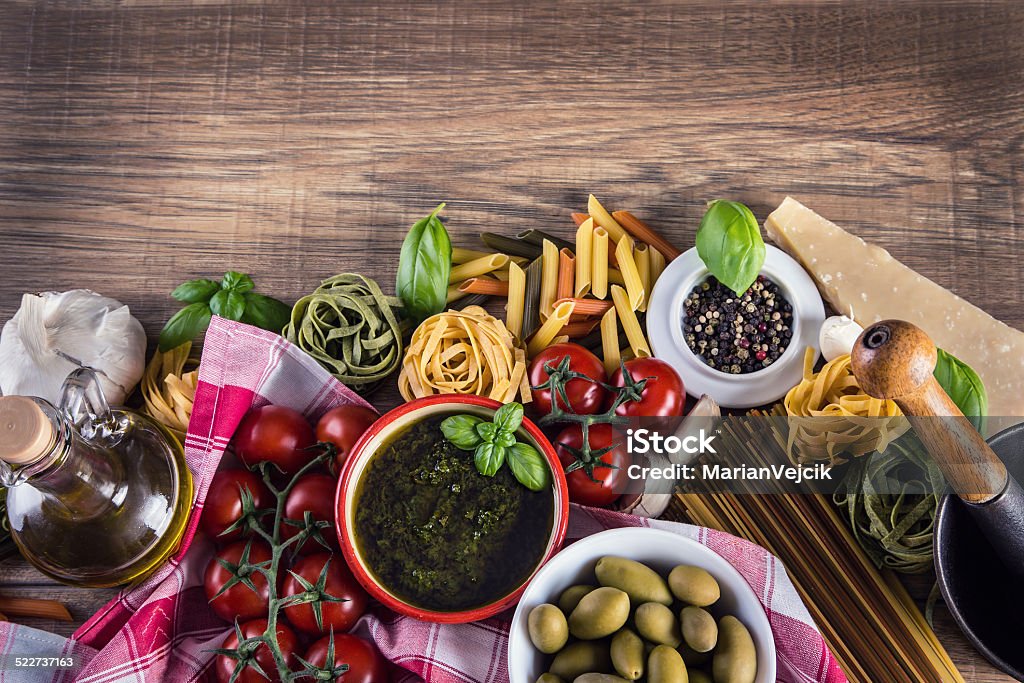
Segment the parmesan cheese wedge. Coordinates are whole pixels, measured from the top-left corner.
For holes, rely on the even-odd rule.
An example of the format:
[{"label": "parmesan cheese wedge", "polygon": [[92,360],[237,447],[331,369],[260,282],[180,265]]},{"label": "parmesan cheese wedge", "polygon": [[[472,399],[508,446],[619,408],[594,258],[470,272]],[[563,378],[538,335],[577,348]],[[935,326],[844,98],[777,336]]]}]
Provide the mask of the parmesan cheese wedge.
[{"label": "parmesan cheese wedge", "polygon": [[937,345],[967,363],[979,374],[987,390],[990,416],[1024,418],[1024,333],[1010,327],[893,258],[887,251],[847,232],[788,196],[765,222],[765,229],[772,241],[801,263],[814,279],[823,297],[837,312],[850,315],[864,327],[884,319],[902,319],[920,326]]}]

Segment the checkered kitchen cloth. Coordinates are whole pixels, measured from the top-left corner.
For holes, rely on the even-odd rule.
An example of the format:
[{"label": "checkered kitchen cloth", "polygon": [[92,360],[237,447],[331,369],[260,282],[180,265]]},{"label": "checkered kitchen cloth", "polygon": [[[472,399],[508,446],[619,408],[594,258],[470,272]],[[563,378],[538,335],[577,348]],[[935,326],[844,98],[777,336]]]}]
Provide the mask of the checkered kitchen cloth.
[{"label": "checkered kitchen cloth", "polygon": [[[194,534],[210,480],[239,421],[252,406],[274,403],[299,409],[312,419],[338,404],[366,402],[329,376],[316,362],[277,335],[215,317],[206,336],[195,407],[185,445],[187,458],[195,478],[197,502],[181,549],[167,564],[141,584],[123,591],[68,639],[26,627],[0,622],[0,683],[75,681],[82,683],[197,681],[210,676],[211,649],[218,647],[230,629],[208,609],[201,578],[212,551],[210,541]],[[574,506],[569,520],[570,541],[610,528],[629,526],[648,526],[668,530],[701,542],[729,561],[746,579],[765,606],[777,643],[779,681],[838,683],[846,680],[790,581],[781,562],[761,547],[714,530]],[[511,612],[474,624],[436,625],[399,616],[378,605],[359,621],[356,633],[373,640],[395,667],[393,679],[402,683],[422,680],[434,683],[502,683],[508,680],[506,654]],[[18,656],[74,656],[75,667],[59,670],[13,668],[14,658]]]}]

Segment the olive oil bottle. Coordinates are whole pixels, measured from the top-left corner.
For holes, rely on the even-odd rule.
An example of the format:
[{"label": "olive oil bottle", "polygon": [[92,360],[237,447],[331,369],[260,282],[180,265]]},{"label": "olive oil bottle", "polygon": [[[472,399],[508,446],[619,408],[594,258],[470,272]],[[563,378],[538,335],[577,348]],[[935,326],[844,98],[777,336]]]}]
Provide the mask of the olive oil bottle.
[{"label": "olive oil bottle", "polygon": [[93,372],[83,368],[68,376],[58,408],[42,399],[17,396],[0,397],[0,483],[7,488],[7,516],[11,534],[23,556],[44,574],[64,583],[92,587],[116,586],[139,580],[156,568],[175,551],[183,535],[192,505],[193,485],[180,442],[167,429],[135,411],[109,408]]}]

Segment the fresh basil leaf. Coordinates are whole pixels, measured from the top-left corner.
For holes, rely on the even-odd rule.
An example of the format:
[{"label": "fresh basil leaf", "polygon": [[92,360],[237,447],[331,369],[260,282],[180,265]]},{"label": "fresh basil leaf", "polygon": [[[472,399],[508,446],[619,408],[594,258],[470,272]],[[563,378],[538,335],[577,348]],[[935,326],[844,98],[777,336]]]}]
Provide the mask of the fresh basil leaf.
[{"label": "fresh basil leaf", "polygon": [[988,412],[988,404],[987,393],[983,382],[971,367],[948,352],[938,348],[937,364],[933,373],[938,382],[961,411],[980,432],[984,430],[984,419]]},{"label": "fresh basil leaf", "polygon": [[246,304],[245,299],[243,295],[233,291],[221,290],[212,297],[210,301],[210,308],[213,314],[235,321],[240,320],[244,312]]},{"label": "fresh basil leaf", "polygon": [[512,472],[518,481],[531,490],[540,491],[550,487],[552,480],[552,476],[549,466],[541,455],[533,446],[523,443],[516,443],[508,452],[508,462]]},{"label": "fresh basil leaf", "polygon": [[430,316],[444,310],[447,300],[448,279],[450,274],[452,249],[450,239],[444,225],[436,215],[445,207],[442,203],[427,217],[414,224],[404,240],[401,251],[395,290],[403,302],[406,314],[417,323]]},{"label": "fresh basil leaf", "polygon": [[484,442],[489,443],[493,443],[498,432],[498,428],[494,423],[482,421],[475,426],[475,430]]},{"label": "fresh basil leaf", "polygon": [[479,472],[485,476],[494,476],[504,463],[508,449],[491,443],[482,443],[475,449],[474,458],[475,466]]},{"label": "fresh basil leaf", "polygon": [[723,200],[716,200],[711,203],[700,224],[696,237],[696,246],[700,257],[712,275],[738,295],[747,290],[755,281],[765,261],[766,249],[757,221],[750,209],[741,203]]},{"label": "fresh basil leaf", "polygon": [[503,447],[509,448],[515,445],[516,441],[516,435],[511,432],[506,432],[499,429],[496,433],[494,441],[495,444]]},{"label": "fresh basil leaf", "polygon": [[458,448],[464,450],[473,450],[484,441],[477,432],[475,426],[484,421],[480,418],[472,415],[454,415],[443,420],[440,427],[446,439]]},{"label": "fresh basil leaf", "polygon": [[209,304],[198,302],[184,307],[171,317],[160,333],[159,342],[159,347],[162,352],[168,352],[184,343],[192,340],[208,328],[211,318],[211,310]]},{"label": "fresh basil leaf", "polygon": [[221,289],[220,284],[214,281],[207,279],[195,279],[181,284],[172,291],[171,296],[175,299],[187,303],[203,303],[208,302],[213,295]]},{"label": "fresh basil leaf", "polygon": [[228,271],[224,276],[220,285],[222,289],[243,294],[254,289],[254,283],[249,275],[240,273],[235,271]]},{"label": "fresh basil leaf", "polygon": [[517,402],[513,402],[504,405],[496,411],[493,420],[500,431],[510,433],[514,433],[520,426],[522,422],[524,413],[524,409],[523,405]]},{"label": "fresh basil leaf", "polygon": [[289,321],[291,314],[291,308],[282,302],[274,298],[252,292],[244,293],[245,309],[240,321],[280,334]]}]

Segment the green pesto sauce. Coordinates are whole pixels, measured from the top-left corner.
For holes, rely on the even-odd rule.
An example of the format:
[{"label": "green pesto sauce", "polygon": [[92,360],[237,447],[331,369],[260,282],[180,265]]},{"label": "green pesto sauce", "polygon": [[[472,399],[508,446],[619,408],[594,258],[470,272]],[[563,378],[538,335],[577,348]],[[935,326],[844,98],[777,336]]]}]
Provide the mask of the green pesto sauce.
[{"label": "green pesto sauce", "polygon": [[446,440],[440,430],[443,415],[413,425],[372,457],[358,488],[356,508],[356,542],[371,571],[385,589],[413,605],[434,611],[456,611],[479,607],[510,593],[530,574],[543,556],[552,527],[554,502],[551,491],[532,492],[516,480],[507,465],[491,478],[477,472],[471,452],[460,450]]}]

